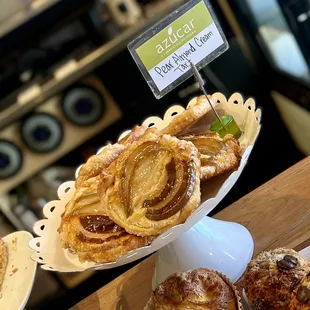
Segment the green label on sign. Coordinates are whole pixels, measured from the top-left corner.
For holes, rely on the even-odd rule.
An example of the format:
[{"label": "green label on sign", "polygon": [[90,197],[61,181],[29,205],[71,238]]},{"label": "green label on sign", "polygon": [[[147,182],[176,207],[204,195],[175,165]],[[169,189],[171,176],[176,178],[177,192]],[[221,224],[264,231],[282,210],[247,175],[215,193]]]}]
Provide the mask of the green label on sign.
[{"label": "green label on sign", "polygon": [[148,71],[155,67],[170,55],[177,51],[182,46],[191,40],[214,22],[204,2],[202,1],[195,6],[149,40],[137,49],[136,51],[142,62]]}]

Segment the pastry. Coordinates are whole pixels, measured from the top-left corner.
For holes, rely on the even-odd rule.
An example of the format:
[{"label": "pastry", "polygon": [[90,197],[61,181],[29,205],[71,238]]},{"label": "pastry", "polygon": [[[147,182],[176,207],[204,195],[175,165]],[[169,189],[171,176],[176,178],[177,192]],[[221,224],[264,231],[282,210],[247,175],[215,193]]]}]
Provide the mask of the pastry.
[{"label": "pastry", "polygon": [[239,141],[232,135],[228,133],[222,140],[218,133],[208,133],[206,134],[197,136],[193,135],[181,137],[179,138],[181,139],[192,142],[197,148],[200,154],[201,168],[201,179],[206,180],[232,170],[236,169],[239,165],[241,158],[241,149]]},{"label": "pastry", "polygon": [[239,308],[239,302],[236,296],[236,292],[230,283],[225,278],[214,271],[209,270],[205,268],[201,268],[192,271],[173,274],[169,277],[153,291],[151,298],[144,310],[185,310],[189,309],[196,310],[234,310]]},{"label": "pastry", "polygon": [[294,296],[293,293],[298,287],[310,272],[310,266],[308,261],[301,256],[295,251],[290,249],[280,248],[275,250],[259,254],[256,259],[252,260],[248,266],[244,276],[244,286],[245,292],[250,303],[254,309],[264,310],[281,309],[295,309],[290,307],[290,305]]},{"label": "pastry", "polygon": [[139,139],[146,131],[153,131],[144,126],[136,126],[130,133],[117,143],[112,145],[108,145],[98,154],[92,156],[88,159],[87,163],[82,166],[79,172],[77,179],[75,183],[76,188],[82,185],[86,181],[91,178],[97,176],[101,173],[102,169],[106,167],[111,163],[130,145],[135,141]]},{"label": "pastry", "polygon": [[97,188],[98,184],[98,180],[93,180],[90,186],[78,188],[73,197],[67,205],[65,214],[63,215],[61,227],[59,229],[61,239],[62,247],[70,249],[70,251],[76,253],[81,261],[92,261],[98,263],[104,263],[116,261],[121,256],[134,249],[145,246],[150,244],[153,238],[151,237],[140,237],[128,234],[125,230],[117,225],[105,214],[98,196]]},{"label": "pastry", "polygon": [[[188,108],[181,114],[174,117],[169,124],[169,125],[161,130],[161,134],[166,134],[174,136],[178,136],[179,135],[197,122],[207,113],[211,110],[211,108],[205,96],[199,96],[201,97],[194,98],[189,104]],[[214,107],[217,105],[217,101],[210,96],[208,97],[212,103]]]},{"label": "pastry", "polygon": [[198,206],[200,202],[200,163],[197,149],[191,142],[183,141],[167,135],[160,135],[154,131],[146,133],[129,147],[100,175],[101,181],[98,189],[101,200],[107,214],[111,219],[129,233],[141,236],[151,236],[160,234],[173,226],[183,223]]},{"label": "pastry", "polygon": [[101,153],[91,156],[85,164],[81,168],[75,183],[76,188],[83,185],[83,183],[91,178],[95,177],[99,175],[103,169],[116,159],[126,148],[124,145],[118,143],[113,145],[109,145],[104,148]]},{"label": "pastry", "polygon": [[134,249],[145,246],[151,243],[153,237],[139,237],[130,235],[122,228],[109,219],[103,208],[98,195],[99,174],[102,169],[108,167],[119,155],[123,150],[120,144],[116,144],[111,146],[106,147],[100,155],[96,155],[88,161],[84,170],[81,169],[79,177],[82,177],[76,186],[76,190],[72,198],[68,203],[62,216],[61,226],[58,230],[63,248],[69,249],[72,252],[76,253],[81,261],[92,261],[98,263],[103,263],[115,261],[121,256]]},{"label": "pastry", "polygon": [[131,145],[132,143],[138,140],[147,132],[151,132],[155,130],[157,129],[155,129],[149,128],[145,126],[141,125],[143,126],[135,126],[130,133],[129,133],[117,143],[127,146]]},{"label": "pastry", "polygon": [[6,271],[8,260],[8,254],[7,247],[4,241],[0,238],[0,288],[3,283]]}]

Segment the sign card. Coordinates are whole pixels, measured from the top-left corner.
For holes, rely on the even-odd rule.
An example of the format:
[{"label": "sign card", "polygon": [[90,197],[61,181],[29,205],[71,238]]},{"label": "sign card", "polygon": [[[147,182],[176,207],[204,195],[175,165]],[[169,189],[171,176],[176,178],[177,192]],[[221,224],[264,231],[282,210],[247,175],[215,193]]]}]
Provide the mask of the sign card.
[{"label": "sign card", "polygon": [[228,49],[228,44],[222,30],[210,5],[208,0],[191,0],[180,8],[141,35],[128,45],[130,51],[139,68],[157,99],[161,98],[188,78],[193,74],[191,70],[190,62],[196,65],[199,70],[212,61]]}]

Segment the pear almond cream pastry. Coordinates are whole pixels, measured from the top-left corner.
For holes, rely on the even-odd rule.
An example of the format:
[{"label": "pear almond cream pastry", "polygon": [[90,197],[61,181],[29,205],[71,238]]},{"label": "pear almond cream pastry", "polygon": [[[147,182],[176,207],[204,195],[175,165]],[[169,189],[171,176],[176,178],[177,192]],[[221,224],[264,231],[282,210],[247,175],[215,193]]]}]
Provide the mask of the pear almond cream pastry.
[{"label": "pear almond cream pastry", "polygon": [[148,245],[152,242],[153,237],[140,237],[128,234],[125,230],[113,222],[106,214],[102,206],[99,198],[97,189],[98,185],[98,180],[91,180],[93,184],[83,187],[79,187],[72,198],[67,205],[64,213],[59,231],[61,239],[62,247],[68,249],[72,252],[77,254],[81,262],[86,261],[91,261],[97,263],[104,263],[116,261],[121,256],[132,250]]},{"label": "pear almond cream pastry", "polygon": [[117,143],[112,145],[108,145],[98,154],[91,156],[85,164],[81,168],[75,184],[76,187],[83,185],[84,182],[91,178],[99,175],[103,169],[110,165],[125,149],[135,141],[139,139],[146,131],[151,131],[154,129],[149,129],[144,126],[136,126],[129,134]]},{"label": "pear almond cream pastry", "polygon": [[83,186],[83,183],[90,179],[99,175],[101,171],[117,158],[126,148],[123,144],[115,144],[113,145],[109,145],[104,148],[99,154],[91,156],[85,164],[81,168],[78,175],[77,179],[75,183],[75,187]]},{"label": "pear almond cream pastry", "polygon": [[130,251],[150,244],[154,237],[140,237],[128,234],[125,230],[113,222],[107,215],[98,196],[99,170],[108,167],[120,154],[124,150],[119,143],[106,148],[98,155],[93,156],[83,167],[80,172],[76,185],[76,190],[73,196],[66,206],[64,214],[62,216],[61,226],[58,230],[61,239],[62,247],[68,249],[79,256],[80,261],[92,261],[98,263],[102,263],[113,262],[123,255]]},{"label": "pear almond cream pastry", "polygon": [[[264,310],[283,309],[310,309],[308,308],[293,308],[290,306],[293,299],[295,299],[295,304],[298,302],[297,297],[294,297],[294,292],[300,288],[305,278],[310,272],[310,267],[309,262],[295,251],[290,249],[280,248],[275,250],[261,253],[253,260],[249,264],[244,276],[244,288],[248,299],[254,309]],[[306,292],[307,286],[305,283],[306,289],[302,288],[299,291],[299,299],[303,299],[303,292]]]},{"label": "pear almond cream pastry", "polygon": [[201,268],[192,271],[174,274],[169,277],[153,291],[151,298],[144,310],[228,310],[237,310],[239,303],[232,285],[227,283],[227,280],[217,273],[205,268]]},{"label": "pear almond cream pastry", "polygon": [[185,222],[190,215],[200,204],[200,163],[197,149],[191,142],[183,141],[168,135],[160,135],[154,131],[145,133],[141,138],[130,146],[106,169],[101,173],[101,182],[98,188],[102,203],[109,218],[122,227],[129,233],[139,236],[151,236],[160,234],[174,226]]},{"label": "pear almond cream pastry", "polygon": [[239,141],[232,135],[228,133],[222,140],[218,133],[209,133],[202,135],[192,135],[180,137],[180,139],[192,142],[197,148],[200,154],[201,168],[201,180],[207,180],[213,177],[223,174],[223,173],[237,169],[240,163],[241,157],[241,149]]},{"label": "pear almond cream pastry", "polygon": [[[161,134],[168,134],[173,136],[177,136],[192,126],[197,122],[207,113],[211,110],[211,108],[206,97],[204,95],[198,97],[191,100],[187,109],[181,114],[174,117],[169,124],[169,125],[161,130]],[[207,97],[211,100],[214,107],[217,105],[217,101],[210,96]]]}]

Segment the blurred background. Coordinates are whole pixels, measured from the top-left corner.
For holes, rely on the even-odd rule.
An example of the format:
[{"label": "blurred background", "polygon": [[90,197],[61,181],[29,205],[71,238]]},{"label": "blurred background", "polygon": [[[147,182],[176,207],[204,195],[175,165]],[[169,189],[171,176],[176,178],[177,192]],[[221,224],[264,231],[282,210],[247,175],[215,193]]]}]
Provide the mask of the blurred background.
[{"label": "blurred background", "polygon": [[[177,0],[2,0],[0,8],[0,236],[19,230],[27,230],[31,232],[34,222],[43,217],[42,209],[47,201],[56,199],[56,189],[62,182],[73,179],[76,168],[109,141],[115,142],[121,132],[141,122],[150,115],[162,116],[168,107],[175,104],[186,105],[191,97],[201,94],[194,80],[190,79],[159,101],[155,99],[127,50],[127,44],[144,30],[187,1]],[[310,0],[210,0],[230,44],[230,49],[202,71],[209,93],[219,91],[228,96],[238,91],[245,97],[253,96],[263,110],[262,131],[245,171],[235,187],[216,209],[216,213],[289,167],[310,153]],[[116,277],[133,265],[96,273],[66,274],[49,273],[39,269],[27,309],[67,309]]]}]

